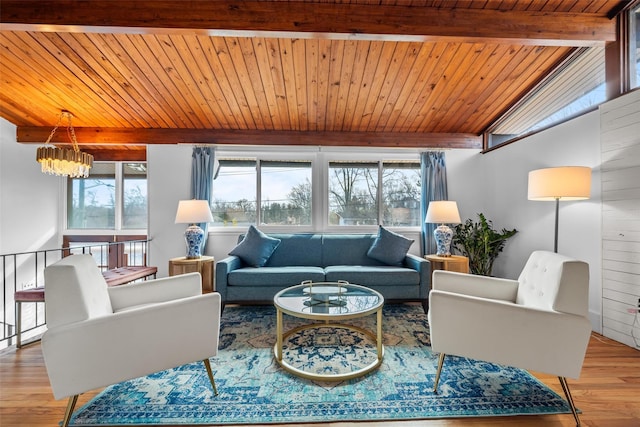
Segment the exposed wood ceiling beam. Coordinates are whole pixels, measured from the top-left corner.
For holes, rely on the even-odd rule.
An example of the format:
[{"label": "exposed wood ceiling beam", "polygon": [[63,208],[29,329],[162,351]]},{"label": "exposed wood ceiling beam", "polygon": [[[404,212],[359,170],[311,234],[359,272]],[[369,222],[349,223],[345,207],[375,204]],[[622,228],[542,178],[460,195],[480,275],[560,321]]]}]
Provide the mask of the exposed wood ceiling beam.
[{"label": "exposed wood ceiling beam", "polygon": [[133,150],[129,149],[110,149],[106,150],[97,148],[83,147],[82,151],[94,155],[94,161],[116,161],[139,162],[146,162],[146,146],[142,146],[138,149]]},{"label": "exposed wood ceiling beam", "polygon": [[601,15],[554,12],[514,11],[501,11],[482,9],[451,9],[423,7],[285,2],[234,1],[230,0],[181,2],[172,0],[145,0],[131,1],[107,0],[81,1],[49,0],[34,2],[19,0],[2,0],[0,15],[3,30],[74,32],[178,33],[184,32],[223,36],[256,36],[290,38],[319,38],[364,39],[399,41],[436,41],[511,43],[534,45],[577,46],[601,46],[615,40],[615,21]]},{"label": "exposed wood ceiling beam", "polygon": [[[232,130],[193,129],[143,129],[121,128],[81,128],[74,128],[79,145],[105,145],[138,144],[142,145],[183,143],[188,144],[251,145],[316,146],[387,147],[419,148],[423,147],[438,148],[459,148],[482,149],[482,137],[470,134],[377,132],[318,132],[284,131]],[[17,127],[17,141],[21,143],[42,144],[50,134],[52,128],[42,127]],[[57,145],[68,145],[69,141],[66,135],[55,134],[51,142]]]}]

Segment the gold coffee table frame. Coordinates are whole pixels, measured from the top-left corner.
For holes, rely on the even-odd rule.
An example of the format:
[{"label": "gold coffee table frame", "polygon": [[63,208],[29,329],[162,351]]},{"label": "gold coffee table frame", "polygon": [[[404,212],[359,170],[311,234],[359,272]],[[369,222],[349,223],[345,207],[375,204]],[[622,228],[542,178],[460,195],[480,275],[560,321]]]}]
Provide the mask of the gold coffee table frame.
[{"label": "gold coffee table frame", "polygon": [[[382,308],[384,304],[384,297],[378,292],[369,288],[344,282],[313,282],[309,281],[280,291],[274,298],[274,305],[276,309],[276,343],[274,347],[275,358],[282,368],[293,374],[307,379],[327,381],[342,381],[362,376],[376,369],[381,365],[384,355],[382,328]],[[283,358],[283,343],[289,336],[303,330],[316,329],[325,327],[340,328],[362,333],[376,343],[377,358],[370,364],[354,371],[338,374],[319,374],[308,372],[293,366]],[[322,302],[315,300],[313,305],[308,305],[311,297],[304,291],[314,287],[334,287],[342,289],[338,298],[345,302],[338,305],[330,301]],[[376,313],[376,333],[356,326],[337,322],[364,317]],[[299,326],[287,331],[283,331],[283,313],[298,318],[323,321],[325,323],[316,323]]]}]

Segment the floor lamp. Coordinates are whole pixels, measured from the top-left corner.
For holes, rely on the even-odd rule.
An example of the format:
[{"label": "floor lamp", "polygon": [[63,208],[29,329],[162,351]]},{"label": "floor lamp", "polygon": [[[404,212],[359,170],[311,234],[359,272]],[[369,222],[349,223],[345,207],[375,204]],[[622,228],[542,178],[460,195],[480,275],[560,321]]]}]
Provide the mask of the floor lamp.
[{"label": "floor lamp", "polygon": [[555,227],[554,252],[558,253],[558,232],[559,200],[572,201],[589,199],[590,195],[591,179],[591,169],[588,167],[576,166],[566,166],[534,170],[529,172],[528,181],[528,199],[539,201],[555,201]]}]

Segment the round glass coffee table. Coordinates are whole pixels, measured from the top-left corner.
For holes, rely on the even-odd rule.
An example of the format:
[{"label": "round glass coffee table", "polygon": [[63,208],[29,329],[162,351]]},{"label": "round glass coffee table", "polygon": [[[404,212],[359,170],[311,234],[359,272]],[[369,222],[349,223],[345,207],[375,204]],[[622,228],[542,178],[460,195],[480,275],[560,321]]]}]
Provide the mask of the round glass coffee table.
[{"label": "round glass coffee table", "polygon": [[[312,282],[308,281],[281,291],[274,296],[274,303],[277,313],[277,336],[274,352],[276,360],[284,369],[293,374],[309,379],[328,381],[340,381],[362,376],[379,367],[382,362],[384,354],[384,347],[382,343],[382,308],[384,304],[384,297],[378,292],[366,287],[345,282]],[[337,373],[313,372],[295,366],[283,356],[283,343],[290,336],[299,332],[313,329],[318,330],[322,328],[347,329],[364,335],[374,343],[376,348],[376,357],[369,363],[357,367],[350,371]],[[347,323],[343,321],[364,317],[376,313],[376,333]],[[283,313],[297,318],[315,320],[316,322],[299,326],[287,331],[283,331]]]}]

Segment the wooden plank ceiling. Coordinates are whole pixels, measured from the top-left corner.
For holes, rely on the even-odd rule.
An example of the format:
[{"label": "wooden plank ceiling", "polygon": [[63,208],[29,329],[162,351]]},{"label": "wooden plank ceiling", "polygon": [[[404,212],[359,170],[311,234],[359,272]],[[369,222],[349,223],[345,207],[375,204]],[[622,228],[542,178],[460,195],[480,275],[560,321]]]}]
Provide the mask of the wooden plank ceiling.
[{"label": "wooden plank ceiling", "polygon": [[[625,3],[617,0],[501,0],[465,1],[438,0],[278,1],[131,1],[95,0],[90,2],[2,0],[0,36],[0,115],[17,126],[18,142],[43,144],[64,108],[74,114],[73,122],[82,149],[93,153],[97,159],[141,159],[146,144],[202,143],[233,144],[480,148],[485,129],[579,46],[601,46],[616,39],[614,13]],[[58,132],[54,141],[63,145],[69,141],[65,132]]]}]

